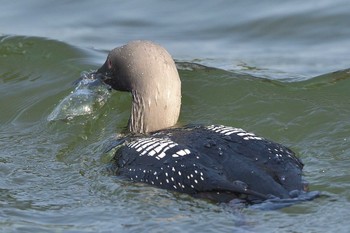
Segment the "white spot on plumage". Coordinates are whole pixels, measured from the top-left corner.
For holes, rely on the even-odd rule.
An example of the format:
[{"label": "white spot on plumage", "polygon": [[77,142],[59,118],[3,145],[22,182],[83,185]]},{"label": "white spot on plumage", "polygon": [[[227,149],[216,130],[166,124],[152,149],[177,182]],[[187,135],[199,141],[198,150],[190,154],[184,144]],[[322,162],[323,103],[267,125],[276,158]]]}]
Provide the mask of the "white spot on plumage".
[{"label": "white spot on plumage", "polygon": [[234,131],[230,131],[228,132],[223,134],[227,136],[228,136],[236,132]]},{"label": "white spot on plumage", "polygon": [[178,171],[178,175],[181,176],[181,171]]},{"label": "white spot on plumage", "polygon": [[191,153],[189,149],[182,149],[184,150],[180,150],[176,152],[176,153],[172,155],[172,157],[176,157],[183,156],[187,155]]},{"label": "white spot on plumage", "polygon": [[191,152],[189,149],[184,149],[182,150],[177,151],[175,154],[172,154],[172,157],[176,158],[179,157],[184,156],[192,153]]},{"label": "white spot on plumage", "polygon": [[154,156],[156,153],[157,152],[153,150],[149,152],[148,155],[150,156]]},{"label": "white spot on plumage", "polygon": [[169,181],[170,180],[166,179],[166,182],[169,183]]},{"label": "white spot on plumage", "polygon": [[140,147],[135,150],[138,152],[139,152],[143,150],[143,149],[144,148]]},{"label": "white spot on plumage", "polygon": [[195,179],[194,180],[194,181],[197,185],[198,181]]},{"label": "white spot on plumage", "polygon": [[182,156],[186,155],[186,152],[183,150],[179,150],[181,151],[177,151],[176,154],[180,155],[178,156]]},{"label": "white spot on plumage", "polygon": [[155,157],[159,160],[165,157],[167,155],[163,152]]}]

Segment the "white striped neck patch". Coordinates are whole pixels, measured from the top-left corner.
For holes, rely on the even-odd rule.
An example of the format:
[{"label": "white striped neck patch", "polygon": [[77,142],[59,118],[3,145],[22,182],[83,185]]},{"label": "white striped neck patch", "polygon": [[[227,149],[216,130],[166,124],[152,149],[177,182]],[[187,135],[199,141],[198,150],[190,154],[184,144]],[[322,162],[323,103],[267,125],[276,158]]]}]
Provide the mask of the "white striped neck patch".
[{"label": "white striped neck patch", "polygon": [[[148,137],[146,138],[140,138],[135,140],[128,144],[127,147],[132,148],[134,148],[139,154],[139,156],[149,156],[154,157],[159,160],[163,159],[167,154],[168,150],[178,145],[179,144],[173,141],[168,138],[162,138]],[[174,153],[169,154],[174,158],[176,158],[191,154],[191,151],[188,149],[180,149]]]},{"label": "white striped neck patch", "polygon": [[263,138],[261,137],[259,137],[252,133],[247,132],[244,130],[240,128],[229,127],[221,125],[212,125],[205,127],[208,129],[215,132],[228,136],[232,134],[235,134],[241,137],[245,140],[263,140]]}]

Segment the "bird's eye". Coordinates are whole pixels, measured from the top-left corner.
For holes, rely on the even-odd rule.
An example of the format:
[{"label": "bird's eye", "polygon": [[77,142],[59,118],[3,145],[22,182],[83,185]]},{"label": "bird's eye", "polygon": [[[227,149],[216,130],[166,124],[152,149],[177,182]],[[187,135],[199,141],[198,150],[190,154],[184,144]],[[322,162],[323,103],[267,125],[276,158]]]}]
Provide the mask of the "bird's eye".
[{"label": "bird's eye", "polygon": [[112,62],[109,58],[107,61],[108,67],[108,69],[111,69],[112,67]]}]

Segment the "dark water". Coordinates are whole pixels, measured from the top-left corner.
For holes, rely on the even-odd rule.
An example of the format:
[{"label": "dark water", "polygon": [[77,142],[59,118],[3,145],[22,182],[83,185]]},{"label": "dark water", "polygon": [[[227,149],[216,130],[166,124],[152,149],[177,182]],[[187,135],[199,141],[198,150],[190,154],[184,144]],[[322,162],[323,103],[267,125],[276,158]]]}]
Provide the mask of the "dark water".
[{"label": "dark water", "polygon": [[[158,1],[0,1],[0,232],[169,232],[177,230],[181,232],[294,232],[348,232],[350,211],[350,136],[350,69],[350,31],[348,25],[350,21],[350,4],[347,0],[307,1]],[[320,190],[325,196],[312,201],[273,211],[264,211],[253,208],[236,208],[226,205],[219,205],[143,185],[126,182],[111,175],[108,170],[110,155],[102,153],[108,141],[123,130],[129,117],[130,97],[127,93],[113,92],[104,104],[94,105],[91,114],[79,116],[67,121],[48,121],[48,116],[74,89],[73,81],[80,77],[81,72],[95,69],[104,62],[107,51],[134,39],[149,39],[164,45],[177,61],[183,86],[182,112],[179,123],[224,124],[243,128],[291,147],[302,159],[305,164],[304,174],[312,190]],[[219,69],[204,68],[193,63],[198,63]]]}]

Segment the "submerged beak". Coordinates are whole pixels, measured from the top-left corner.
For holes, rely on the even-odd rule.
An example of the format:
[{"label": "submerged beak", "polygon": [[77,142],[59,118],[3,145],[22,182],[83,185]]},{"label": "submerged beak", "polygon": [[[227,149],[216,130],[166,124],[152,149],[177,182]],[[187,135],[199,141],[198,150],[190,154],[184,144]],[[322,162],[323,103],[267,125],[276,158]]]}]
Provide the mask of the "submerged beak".
[{"label": "submerged beak", "polygon": [[79,78],[72,83],[75,85],[80,85],[82,81],[86,80],[87,81],[89,86],[98,85],[102,85],[100,84],[108,85],[110,89],[112,80],[111,76],[112,76],[110,71],[106,65],[105,63],[104,65],[95,71],[89,72],[83,72]]},{"label": "submerged beak", "polygon": [[112,73],[107,64],[107,60],[101,67],[94,72],[93,73],[94,78],[98,79],[104,82],[105,83],[110,85],[110,81],[111,79]]},{"label": "submerged beak", "polygon": [[91,73],[95,79],[99,80],[105,83],[105,84],[109,84],[109,81],[107,80],[111,80],[111,77],[106,73],[100,73],[97,71]]}]

